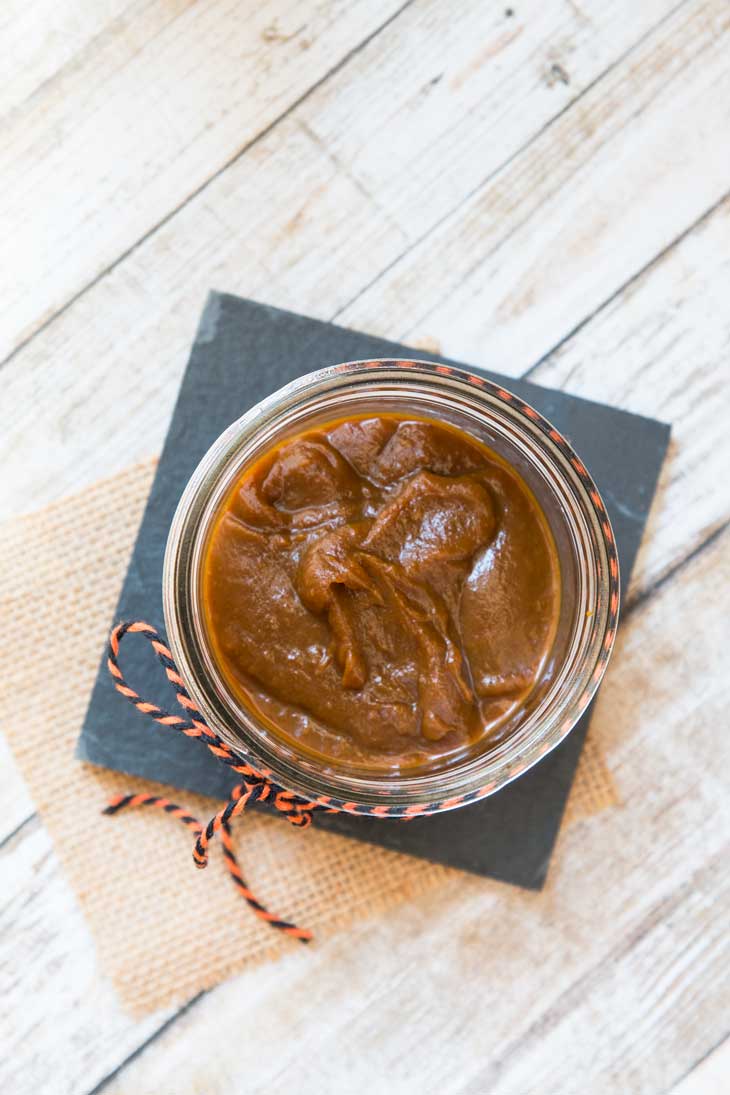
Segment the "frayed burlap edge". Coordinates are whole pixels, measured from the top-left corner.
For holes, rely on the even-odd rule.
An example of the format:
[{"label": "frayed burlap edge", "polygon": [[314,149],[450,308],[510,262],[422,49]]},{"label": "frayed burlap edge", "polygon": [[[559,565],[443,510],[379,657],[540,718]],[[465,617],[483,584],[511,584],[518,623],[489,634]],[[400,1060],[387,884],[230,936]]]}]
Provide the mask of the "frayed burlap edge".
[{"label": "frayed burlap edge", "polygon": [[[127,1009],[138,1014],[188,998],[249,964],[299,944],[279,937],[249,913],[228,879],[215,848],[207,872],[193,870],[189,833],[166,817],[137,811],[112,819],[100,817],[100,809],[110,795],[129,789],[170,794],[169,788],[79,763],[73,752],[98,666],[100,645],[111,620],[157,462],[149,461],[38,512],[0,526],[0,557],[5,561],[0,578],[0,718],[9,743],[91,928],[102,969],[110,977]],[[238,826],[237,841],[247,880],[272,909],[322,935],[432,889],[459,873],[444,867],[313,829],[301,833],[273,818],[251,814]],[[617,803],[615,788],[598,746],[589,736],[569,800],[564,825]],[[219,804],[184,792],[181,803],[199,818],[208,818]],[[203,948],[193,945],[191,927],[198,923],[215,924]]]}]

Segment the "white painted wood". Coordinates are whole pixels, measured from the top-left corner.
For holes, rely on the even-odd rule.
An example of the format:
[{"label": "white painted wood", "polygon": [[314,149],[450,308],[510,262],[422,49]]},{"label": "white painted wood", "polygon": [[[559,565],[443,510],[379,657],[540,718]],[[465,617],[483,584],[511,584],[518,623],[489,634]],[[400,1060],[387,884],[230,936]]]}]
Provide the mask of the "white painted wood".
[{"label": "white painted wood", "polygon": [[129,25],[113,24],[58,80],[54,80],[8,120],[3,136],[3,186],[0,192],[0,220],[5,225],[0,303],[0,359],[125,251],[172,212],[349,53],[395,13],[404,0],[267,0],[256,4],[226,0],[177,1],[173,4],[145,4]]},{"label": "white painted wood", "polygon": [[[495,884],[473,881],[448,887],[422,907],[404,907],[383,923],[366,925],[275,971],[253,971],[209,995],[125,1071],[111,1094],[183,1082],[215,1094],[240,1088],[256,1092],[297,1083],[326,1092],[367,1089],[505,1095],[663,1092],[726,1029],[730,944],[726,929],[730,900],[730,881],[722,866],[729,851],[730,811],[723,768],[730,759],[730,744],[720,728],[730,685],[707,669],[726,630],[726,612],[707,597],[717,581],[730,579],[730,535],[726,537],[625,623],[618,655],[597,712],[598,727],[607,745],[626,805],[565,832],[546,893],[532,896]],[[703,629],[687,652],[686,635],[702,605]],[[204,1030],[208,1053],[205,1062],[196,1055],[192,1039]],[[697,681],[702,681],[703,704],[696,703]],[[652,691],[645,693],[646,672],[651,673]],[[647,699],[638,713],[637,696]],[[226,1051],[235,1040],[239,1053]]]},{"label": "white painted wood", "polygon": [[0,733],[0,844],[28,818],[35,812],[33,803],[4,736]]},{"label": "white painted wood", "polygon": [[[633,595],[646,590],[710,533],[730,518],[730,496],[719,487],[730,471],[730,438],[724,424],[730,416],[730,387],[723,382],[730,339],[730,318],[723,299],[730,274],[730,205],[727,201],[625,292],[607,306],[532,376],[537,381],[673,422],[674,437],[632,586]],[[5,392],[19,409],[0,442],[0,463],[11,472],[5,482],[9,508],[45,500],[65,482],[94,478],[151,450],[160,441],[174,389],[149,394],[145,384],[160,385],[156,370],[148,367],[154,351],[145,351],[145,342],[159,347],[158,365],[169,346],[179,350],[177,361],[167,359],[167,377],[185,360],[181,334],[195,319],[177,310],[161,321],[152,301],[142,342],[131,352],[114,314],[115,292],[110,292],[96,297],[96,310],[113,331],[111,344],[81,325],[73,341],[80,354],[73,352],[54,371],[56,389],[50,394],[42,384],[42,346],[23,355],[24,368],[14,362],[5,369]],[[33,421],[45,431],[43,448],[37,445]],[[83,341],[88,335],[96,352],[84,352]],[[48,462],[57,470],[52,478],[43,473]]]},{"label": "white painted wood", "polygon": [[[19,204],[6,245],[32,266],[33,290],[22,297],[15,271],[6,312],[7,350],[154,225],[158,203],[166,215],[271,119],[270,101],[288,80],[294,98],[303,91],[293,79],[304,60],[313,82],[321,75],[320,40],[329,44],[328,61],[342,22],[355,31],[363,16],[344,9],[334,27],[321,27],[316,18],[337,18],[338,9],[319,3],[315,19],[304,2],[291,10],[271,2],[247,22],[244,3],[234,8],[220,3],[148,5],[141,0],[124,18],[113,23],[15,119],[9,133],[8,164],[18,183],[7,193],[4,209]],[[326,120],[321,106],[306,113],[313,137],[324,141],[334,162],[366,196],[371,193],[397,244],[402,224],[419,235],[497,167],[667,12],[670,0],[646,0],[638,11],[624,0],[591,5],[590,17],[573,5],[526,3],[507,18],[502,7],[488,9],[472,0],[460,4],[458,20],[443,3],[412,3],[383,42],[377,35],[365,58],[330,88]],[[48,225],[28,218],[29,194],[47,213]],[[45,158],[39,178],[38,147],[50,144],[54,171]],[[71,124],[82,101],[89,118],[78,129]],[[386,17],[382,3],[349,5]],[[554,67],[570,65],[569,83],[554,79]],[[248,226],[251,202],[234,227]],[[110,139],[115,141],[113,166],[104,150]],[[107,215],[121,197],[125,215]],[[177,149],[185,132],[184,155]],[[145,109],[151,99],[159,109]]]},{"label": "white painted wood", "polygon": [[[722,721],[730,696],[727,675],[711,673],[712,660],[726,633],[726,613],[714,589],[730,579],[730,538],[727,534],[625,621],[617,655],[595,714],[625,804],[565,831],[545,893],[527,894],[499,884],[468,878],[416,903],[233,980],[210,992],[125,1068],[107,1092],[257,1092],[299,1083],[323,1092],[373,1090],[523,1095],[541,1092],[649,1095],[665,1090],[726,1033],[730,944],[726,930],[730,893],[726,870],[730,817],[725,774],[730,756]],[[88,942],[61,911],[63,882],[49,858],[45,880],[34,890],[29,917],[43,928],[43,946],[19,951],[26,924],[11,916],[0,933],[0,963],[11,959],[16,983],[5,998],[12,1018],[45,970],[48,950],[56,957],[53,982],[74,993],[80,964],[93,1007],[76,998],[73,1020],[46,993],[46,1029],[63,1018],[65,1035],[86,1050],[82,1063],[66,1052],[67,1039],[47,1037],[38,1056],[22,1032],[0,1069],[0,1083],[10,1074],[20,1095],[58,1077],[57,1091],[82,1091],[115,1066],[129,1033],[122,1019],[94,994],[103,992],[88,964]],[[44,854],[40,848],[21,857],[23,871]],[[103,1033],[99,1026],[99,1007],[106,1009]],[[41,841],[33,831],[23,841]]]},{"label": "white painted wood", "polygon": [[[564,104],[565,85],[545,88],[544,69],[550,57],[574,57],[573,95],[612,65],[611,78],[631,62],[620,59],[650,18],[658,19],[657,5],[642,5],[639,21],[629,0],[596,6],[596,15],[574,14],[568,25],[563,5],[554,6],[555,31],[546,41],[532,36],[531,23],[484,67],[479,33],[484,5],[471,0],[458,23],[465,42],[444,78],[423,97],[429,73],[441,73],[445,57],[427,53],[428,63],[403,64],[412,43],[451,41],[453,21],[449,7],[434,0],[409,8],[353,60],[355,74],[348,64],[329,90],[327,84],[125,260],[3,368],[4,396],[14,411],[0,439],[0,461],[9,474],[0,488],[0,516],[32,509],[160,449],[199,311],[211,285],[327,319],[399,257],[415,222],[396,205],[383,213],[375,187],[381,179],[391,205],[394,188],[389,156],[367,151],[375,142],[386,152],[403,144],[414,154],[425,197],[418,203],[424,228],[432,227],[454,200],[439,198],[444,162],[452,163],[452,180],[463,176],[466,189],[502,163],[501,150],[522,159],[517,149],[537,133]],[[335,125],[343,126],[339,100],[351,101],[352,87],[370,107],[349,113],[348,139],[360,144],[340,154],[356,156],[352,166],[331,157],[322,143]],[[376,326],[385,334],[397,335],[405,312],[394,290]],[[479,158],[483,109],[496,112],[501,102],[517,104],[504,113]],[[430,150],[408,135],[415,126],[422,135],[435,116],[442,127]],[[463,250],[474,247],[465,212]],[[529,43],[529,94],[526,88],[524,42]],[[432,280],[449,273],[437,262],[431,268]],[[54,386],[43,382],[52,360]],[[371,128],[371,115],[380,120],[376,139]],[[489,365],[488,354],[478,354],[473,362]],[[389,108],[388,91],[401,109]]]},{"label": "white painted wood", "polygon": [[90,48],[95,39],[116,21],[117,34],[138,18],[144,0],[66,0],[62,5],[55,0],[35,0],[31,5],[25,0],[3,0],[0,16],[0,71],[3,75],[0,91],[0,117],[18,109],[81,54]]},{"label": "white painted wood", "polygon": [[[159,449],[199,308],[211,284],[397,337],[436,340],[446,352],[516,373],[597,313],[534,373],[536,380],[676,421],[676,438],[632,589],[644,595],[728,519],[726,404],[729,205],[719,208],[625,291],[605,301],[715,202],[726,184],[728,7],[689,0],[671,16],[669,3],[516,3],[513,17],[470,0],[458,7],[417,0],[240,159],[37,336],[2,369],[1,501],[5,516],[35,507]],[[195,1004],[104,1088],[108,1092],[254,1092],[305,1084],[321,1092],[373,1090],[489,1095],[649,1095],[714,1077],[704,1055],[728,1033],[727,734],[728,683],[716,653],[727,645],[727,614],[719,594],[730,578],[727,530],[627,617],[595,719],[626,804],[563,833],[547,890],[539,896],[468,878],[443,892],[224,984]],[[58,191],[50,241],[66,263],[4,296],[7,346],[32,329],[189,192],[385,17],[379,3],[304,4],[158,3],[71,0],[53,12],[10,2],[0,15],[0,60],[15,53],[6,88],[11,166],[30,165],[14,237],[21,240],[37,203]],[[0,1090],[87,1094],[160,1028],[168,1013],[136,1023],[123,1015],[96,964],[94,946],[39,821],[30,820],[0,850]],[[1,842],[33,808],[12,765],[0,754]],[[305,66],[296,13],[318,12]],[[88,142],[107,125],[120,140],[106,153]],[[178,92],[188,105],[172,116],[166,106]],[[236,65],[236,48],[251,47],[250,63]],[[555,234],[566,266],[554,266]]]},{"label": "white painted wood", "polygon": [[726,1040],[695,1069],[675,1086],[671,1091],[671,1095],[726,1095],[729,1086],[728,1079],[730,1075],[730,1041]]},{"label": "white painted wood", "polygon": [[[296,114],[328,156],[371,200],[372,212],[382,216],[412,244],[463,203],[496,172],[666,16],[673,5],[665,0],[630,6],[623,0],[584,4],[527,2],[513,7],[462,0],[455,19],[453,7],[420,1],[405,11],[382,38],[357,55],[347,69],[301,105]],[[556,66],[568,73],[567,82],[555,77]],[[379,272],[366,262],[369,277]]]},{"label": "white painted wood", "polygon": [[730,9],[724,0],[685,3],[574,105],[421,243],[404,254],[395,268],[338,314],[342,322],[406,341],[423,333],[439,341],[445,355],[480,362],[510,375],[520,375],[730,190],[730,142],[717,137],[730,131]]},{"label": "white painted wood", "polygon": [[134,1022],[121,1011],[112,986],[98,972],[93,942],[76,900],[61,871],[48,836],[40,822],[34,819],[2,847],[0,901],[0,1024],[2,1047],[0,1070],[0,1090],[17,1095],[27,1092],[47,1092],[53,1095],[85,1095],[112,1068],[147,1039],[169,1015],[168,1011]]},{"label": "white painted wood", "polygon": [[632,581],[632,594],[640,594],[665,575],[682,556],[695,548],[730,518],[730,432],[727,425],[730,420],[730,314],[727,303],[730,280],[730,198],[624,293],[601,309],[592,320],[532,374],[531,380],[672,422],[672,441]]}]

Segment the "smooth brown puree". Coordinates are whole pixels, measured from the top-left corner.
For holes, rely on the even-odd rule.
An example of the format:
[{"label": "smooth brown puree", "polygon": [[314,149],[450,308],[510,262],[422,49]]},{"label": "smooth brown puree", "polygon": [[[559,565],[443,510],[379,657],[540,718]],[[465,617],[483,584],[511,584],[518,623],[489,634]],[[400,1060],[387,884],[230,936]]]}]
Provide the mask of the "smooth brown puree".
[{"label": "smooth brown puree", "polygon": [[559,611],[560,581],[555,544],[536,501],[518,474],[469,435],[438,422],[388,415],[334,421],[279,445],[245,471],[221,509],[210,537],[203,569],[203,611],[216,659],[233,692],[281,736],[328,760],[391,770],[455,756],[474,744],[488,745],[504,737],[529,692],[544,673]]}]

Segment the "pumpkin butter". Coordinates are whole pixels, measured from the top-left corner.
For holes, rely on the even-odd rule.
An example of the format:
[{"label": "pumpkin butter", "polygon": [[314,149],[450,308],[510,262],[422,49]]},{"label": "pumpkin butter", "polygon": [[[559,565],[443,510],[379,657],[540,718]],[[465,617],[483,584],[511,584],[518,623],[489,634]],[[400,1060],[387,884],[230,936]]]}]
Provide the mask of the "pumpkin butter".
[{"label": "pumpkin butter", "polygon": [[283,442],[246,469],[220,509],[206,547],[202,581],[203,616],[216,661],[232,692],[280,737],[328,762],[394,771],[457,759],[474,747],[486,748],[508,736],[528,695],[547,675],[560,606],[559,566],[554,542],[537,502],[518,473],[470,435],[440,422],[390,414],[333,421]]}]

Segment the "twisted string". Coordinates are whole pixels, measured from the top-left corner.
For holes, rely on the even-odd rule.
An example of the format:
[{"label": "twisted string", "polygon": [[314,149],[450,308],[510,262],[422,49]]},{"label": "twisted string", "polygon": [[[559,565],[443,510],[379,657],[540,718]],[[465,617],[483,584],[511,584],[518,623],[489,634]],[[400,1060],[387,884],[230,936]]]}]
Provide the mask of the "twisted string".
[{"label": "twisted string", "polygon": [[[255,914],[271,926],[305,943],[310,941],[312,937],[310,932],[278,917],[269,911],[259,901],[248,887],[233,849],[231,827],[226,821],[221,827],[221,838],[224,862],[236,887]],[[152,806],[160,809],[176,818],[197,836],[201,834],[203,828],[200,822],[181,807],[163,797],[146,794],[127,794],[114,797],[102,812],[107,815],[113,815],[128,807]]]},{"label": "twisted string", "polygon": [[[197,867],[207,866],[210,841],[220,832],[224,859],[234,882],[253,911],[273,927],[306,943],[312,938],[310,933],[269,912],[248,889],[233,851],[230,822],[254,802],[266,802],[299,829],[311,825],[313,811],[327,809],[294,794],[274,782],[270,770],[255,768],[238,755],[208,726],[178,672],[171,654],[154,627],[142,621],[118,624],[111,632],[107,654],[107,665],[117,691],[142,713],[159,723],[203,742],[218,760],[243,777],[226,804],[204,827],[180,807],[161,797],[139,794],[119,795],[109,803],[103,813],[114,814],[125,808],[146,805],[155,806],[176,817],[197,835],[192,856]],[[183,717],[142,699],[126,680],[119,665],[119,645],[127,634],[142,634],[150,643],[176,693],[176,698],[188,717]]]}]

